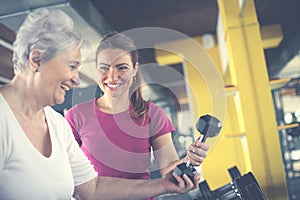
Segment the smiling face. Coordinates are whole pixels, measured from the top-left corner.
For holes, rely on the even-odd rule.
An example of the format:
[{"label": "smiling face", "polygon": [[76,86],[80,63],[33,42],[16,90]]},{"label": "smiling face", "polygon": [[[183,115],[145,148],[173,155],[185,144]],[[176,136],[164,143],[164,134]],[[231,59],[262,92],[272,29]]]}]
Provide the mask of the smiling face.
[{"label": "smiling face", "polygon": [[123,50],[119,49],[109,49],[111,48],[100,51],[97,56],[97,70],[99,75],[98,84],[101,89],[106,97],[113,98],[124,98],[129,99],[129,89],[133,82],[133,78],[136,74],[137,69],[133,67],[132,59],[129,53]]},{"label": "smiling face", "polygon": [[66,92],[74,87],[74,86],[79,84],[78,70],[80,65],[80,58],[81,56],[79,48],[73,48],[73,49],[64,53],[60,54],[56,56],[50,60],[45,62],[41,62],[39,68],[39,72],[37,72],[39,81],[38,82],[39,85],[36,87],[40,87],[42,94],[42,99],[48,100],[47,105],[51,105],[60,104],[64,102]]}]

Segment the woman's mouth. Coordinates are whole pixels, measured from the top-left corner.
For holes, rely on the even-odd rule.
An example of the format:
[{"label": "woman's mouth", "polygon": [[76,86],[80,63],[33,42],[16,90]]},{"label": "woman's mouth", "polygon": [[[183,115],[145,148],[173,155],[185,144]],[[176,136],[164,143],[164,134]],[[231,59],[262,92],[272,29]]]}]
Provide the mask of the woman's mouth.
[{"label": "woman's mouth", "polygon": [[70,87],[69,86],[65,84],[61,84],[61,86],[60,87],[67,92],[68,91],[72,88]]},{"label": "woman's mouth", "polygon": [[111,89],[116,89],[121,86],[121,83],[114,84],[106,83],[106,86],[110,88]]}]

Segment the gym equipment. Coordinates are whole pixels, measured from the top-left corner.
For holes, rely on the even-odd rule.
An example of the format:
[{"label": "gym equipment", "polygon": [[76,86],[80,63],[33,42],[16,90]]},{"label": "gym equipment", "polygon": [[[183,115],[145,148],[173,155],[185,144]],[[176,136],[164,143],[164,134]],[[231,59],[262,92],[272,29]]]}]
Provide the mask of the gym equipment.
[{"label": "gym equipment", "polygon": [[[200,117],[197,122],[196,125],[197,130],[199,131],[201,135],[200,136],[197,140],[200,142],[205,142],[206,138],[210,137],[214,137],[218,135],[222,127],[222,125],[220,121],[216,118],[210,115],[204,115]],[[182,163],[176,166],[176,169],[175,167],[174,172],[178,175],[182,177],[185,174],[193,181],[194,174],[196,173],[196,169],[191,165],[189,161],[186,163]],[[177,183],[177,182],[174,178],[174,182]]]},{"label": "gym equipment", "polygon": [[228,171],[232,179],[233,180],[229,183],[217,189],[212,191],[209,187],[209,186],[206,180],[203,181],[199,183],[199,196],[194,200],[266,200],[265,196],[253,174],[250,172],[242,176],[236,166],[233,167],[229,169],[228,170]]}]

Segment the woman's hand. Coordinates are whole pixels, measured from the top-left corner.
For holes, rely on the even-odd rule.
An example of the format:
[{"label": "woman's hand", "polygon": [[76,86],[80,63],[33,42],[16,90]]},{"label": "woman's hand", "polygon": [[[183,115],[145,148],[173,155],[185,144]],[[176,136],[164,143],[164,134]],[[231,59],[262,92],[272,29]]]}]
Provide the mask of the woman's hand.
[{"label": "woman's hand", "polygon": [[[176,193],[183,194],[189,191],[197,188],[200,180],[200,175],[197,173],[195,173],[193,181],[189,179],[187,175],[185,175],[185,174],[181,177],[176,174],[175,174],[173,170],[169,171],[164,177],[163,175],[163,185],[166,190],[170,193]],[[169,167],[173,167],[172,168],[181,163],[182,163],[182,160],[178,160],[170,165]],[[173,180],[175,179],[176,181]]]},{"label": "woman's hand", "polygon": [[184,160],[184,162],[188,162],[188,161],[194,166],[199,166],[203,161],[207,154],[207,152],[209,149],[209,148],[205,143],[197,141],[194,141],[188,148],[187,155]]}]

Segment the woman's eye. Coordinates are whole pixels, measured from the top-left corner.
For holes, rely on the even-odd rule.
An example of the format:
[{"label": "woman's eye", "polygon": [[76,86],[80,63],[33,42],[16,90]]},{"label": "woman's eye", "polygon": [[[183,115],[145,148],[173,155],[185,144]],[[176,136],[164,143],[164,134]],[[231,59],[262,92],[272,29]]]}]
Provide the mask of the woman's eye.
[{"label": "woman's eye", "polygon": [[124,65],[120,66],[118,66],[119,71],[126,71],[128,68],[128,66]]},{"label": "woman's eye", "polygon": [[72,70],[78,70],[80,66],[80,62],[71,62],[70,61],[69,66],[71,69]]},{"label": "woman's eye", "polygon": [[105,66],[98,66],[98,69],[99,71],[103,71],[104,72],[109,70],[109,67]]},{"label": "woman's eye", "polygon": [[77,66],[75,65],[70,65],[70,68],[73,70],[77,68]]}]

